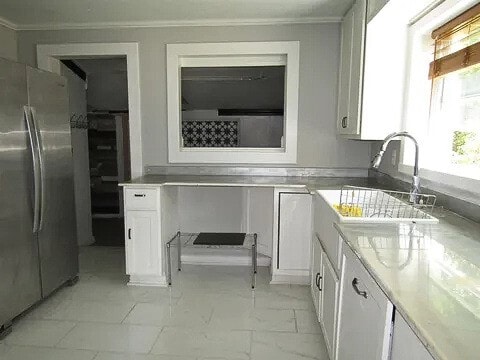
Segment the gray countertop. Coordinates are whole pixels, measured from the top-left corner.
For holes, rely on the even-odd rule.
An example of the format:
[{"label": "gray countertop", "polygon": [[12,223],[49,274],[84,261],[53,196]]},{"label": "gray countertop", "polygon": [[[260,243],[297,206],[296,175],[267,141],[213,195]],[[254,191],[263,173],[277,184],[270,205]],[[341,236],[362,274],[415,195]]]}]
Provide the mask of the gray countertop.
[{"label": "gray countertop", "polygon": [[172,185],[181,186],[225,186],[258,187],[286,187],[310,190],[329,188],[333,187],[338,188],[342,185],[367,186],[373,186],[378,185],[373,179],[365,178],[310,177],[278,176],[250,176],[228,175],[221,176],[205,175],[146,175],[127,182],[119,184],[119,186],[129,186],[152,187]]},{"label": "gray countertop", "polygon": [[436,225],[402,224],[380,225],[376,224],[366,225],[335,224],[345,241],[349,245],[372,276],[389,298],[435,359],[443,360],[472,359],[480,359],[480,225],[465,219],[445,210],[438,210],[434,215],[440,219],[440,223]]}]

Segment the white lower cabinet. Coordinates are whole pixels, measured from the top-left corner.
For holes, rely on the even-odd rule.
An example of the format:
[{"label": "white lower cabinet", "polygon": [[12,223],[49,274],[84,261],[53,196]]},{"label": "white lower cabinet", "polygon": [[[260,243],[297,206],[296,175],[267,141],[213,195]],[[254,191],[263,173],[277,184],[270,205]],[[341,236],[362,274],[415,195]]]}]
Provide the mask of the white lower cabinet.
[{"label": "white lower cabinet", "polygon": [[331,359],[335,358],[337,316],[339,284],[339,280],[333,267],[328,257],[321,244],[319,237],[315,234],[312,239],[311,276],[311,289],[313,301],[315,306],[316,314],[322,330],[329,355]]},{"label": "white lower cabinet", "polygon": [[325,252],[322,252],[321,257],[322,257],[321,264],[322,268],[321,275],[321,298],[320,302],[322,305],[319,318],[328,352],[331,359],[335,359],[335,353],[337,322],[337,306],[338,302],[339,280],[332,265],[329,260]]},{"label": "white lower cabinet", "polygon": [[391,360],[433,360],[433,358],[400,314],[397,311],[395,318],[392,347]]},{"label": "white lower cabinet", "polygon": [[161,268],[159,258],[159,248],[160,244],[158,226],[158,214],[156,211],[134,210],[127,210],[125,222],[126,224],[126,244],[127,274],[131,275],[138,275],[142,276],[157,275]]},{"label": "white lower cabinet", "polygon": [[310,242],[312,231],[312,196],[308,193],[279,193],[278,246],[278,260],[277,269],[288,271],[293,274],[296,272],[299,274],[305,273],[307,281],[310,267]]},{"label": "white lower cabinet", "polygon": [[389,358],[390,339],[392,323],[393,306],[385,295],[367,272],[358,259],[348,247],[344,246],[342,281],[340,303],[338,337],[338,360],[385,360]]},{"label": "white lower cabinet", "polygon": [[310,284],[313,301],[318,321],[320,318],[320,313],[322,309],[322,305],[321,302],[322,298],[320,294],[321,290],[321,284],[322,262],[322,254],[323,252],[319,240],[314,234],[312,239],[311,258],[311,282]]},{"label": "white lower cabinet", "polygon": [[160,199],[160,189],[150,188],[132,188],[124,188],[125,227],[126,271],[130,278],[129,285],[156,286],[167,286],[162,264],[161,218]]}]

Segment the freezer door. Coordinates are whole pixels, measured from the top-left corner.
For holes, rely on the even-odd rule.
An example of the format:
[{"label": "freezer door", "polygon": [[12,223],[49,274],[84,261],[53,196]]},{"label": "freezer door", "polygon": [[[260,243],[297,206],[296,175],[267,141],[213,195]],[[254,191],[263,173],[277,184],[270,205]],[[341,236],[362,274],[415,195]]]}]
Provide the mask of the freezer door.
[{"label": "freezer door", "polygon": [[78,251],[76,235],[71,137],[69,118],[69,104],[66,80],[61,76],[27,66],[27,78],[29,101],[38,138],[41,168],[41,198],[40,221],[38,235],[40,262],[40,270],[42,285],[42,296],[46,296],[66,281],[76,276],[78,272]]},{"label": "freezer door", "polygon": [[34,191],[32,146],[31,145],[24,113],[24,106],[28,103],[26,79],[26,66],[20,64],[0,59],[0,279],[0,327],[39,300],[41,296],[40,289],[38,250],[36,239],[33,233],[33,223]]}]

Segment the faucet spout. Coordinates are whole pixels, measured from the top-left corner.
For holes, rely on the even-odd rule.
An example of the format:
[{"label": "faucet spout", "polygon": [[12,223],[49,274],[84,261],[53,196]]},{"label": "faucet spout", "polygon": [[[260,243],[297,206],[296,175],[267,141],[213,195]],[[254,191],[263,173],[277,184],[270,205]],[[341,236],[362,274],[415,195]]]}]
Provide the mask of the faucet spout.
[{"label": "faucet spout", "polygon": [[390,142],[394,139],[400,137],[405,137],[410,139],[414,142],[415,148],[415,157],[413,173],[412,184],[410,194],[410,202],[417,204],[418,202],[418,195],[420,191],[420,180],[418,175],[419,169],[419,164],[418,166],[419,158],[419,145],[416,139],[412,135],[407,132],[396,132],[387,136],[384,140],[380,150],[377,155],[373,158],[372,163],[372,167],[376,169],[379,167],[383,156]]}]

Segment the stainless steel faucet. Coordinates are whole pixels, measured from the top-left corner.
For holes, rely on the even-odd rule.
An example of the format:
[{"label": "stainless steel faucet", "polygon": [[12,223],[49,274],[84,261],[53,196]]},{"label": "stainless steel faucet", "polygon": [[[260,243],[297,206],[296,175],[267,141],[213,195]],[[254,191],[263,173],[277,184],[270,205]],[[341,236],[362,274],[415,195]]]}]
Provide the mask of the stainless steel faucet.
[{"label": "stainless steel faucet", "polygon": [[418,203],[418,195],[420,191],[420,180],[418,174],[419,147],[417,140],[413,136],[407,132],[396,132],[389,135],[385,138],[380,151],[378,153],[372,160],[372,167],[377,170],[382,160],[382,158],[391,140],[398,137],[405,137],[410,139],[414,142],[415,146],[415,159],[411,189],[410,194],[410,202],[416,204]]}]

